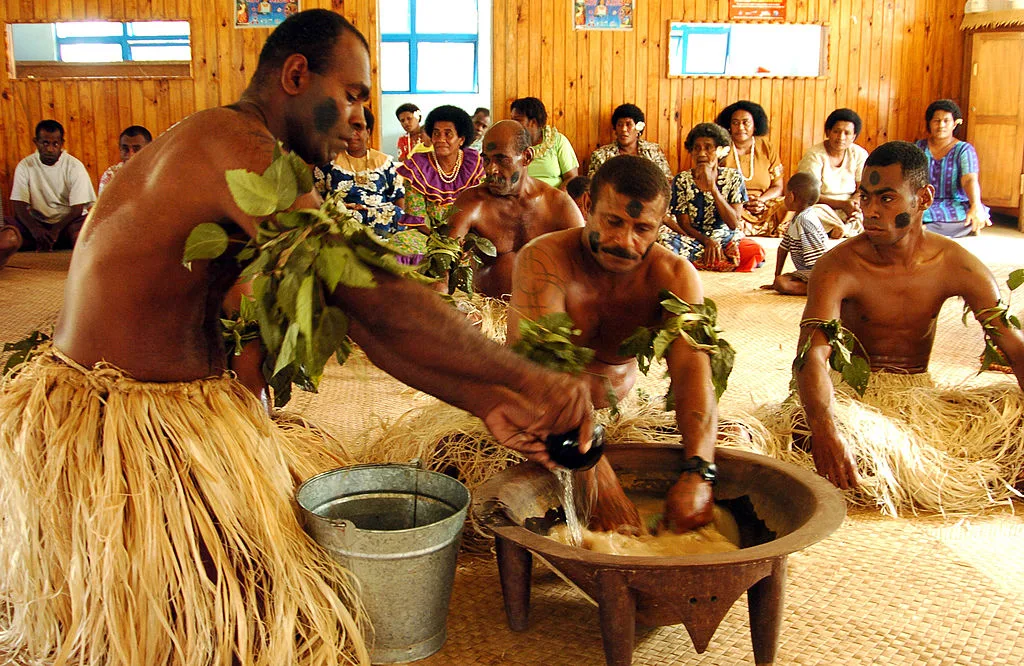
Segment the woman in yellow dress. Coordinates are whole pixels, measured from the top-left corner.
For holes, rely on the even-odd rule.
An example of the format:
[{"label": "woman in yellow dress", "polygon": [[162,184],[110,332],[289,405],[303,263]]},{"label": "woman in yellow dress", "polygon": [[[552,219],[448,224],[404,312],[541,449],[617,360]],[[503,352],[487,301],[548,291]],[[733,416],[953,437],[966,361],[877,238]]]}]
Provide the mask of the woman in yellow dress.
[{"label": "woman in yellow dress", "polygon": [[741,100],[726,107],[716,118],[716,123],[730,132],[731,142],[730,150],[720,165],[738,170],[742,176],[749,200],[744,203],[742,217],[747,235],[780,236],[785,229],[783,225],[787,211],[784,204],[783,187],[783,167],[774,146],[765,139],[769,130],[768,118],[763,108],[757,103],[747,100]]}]

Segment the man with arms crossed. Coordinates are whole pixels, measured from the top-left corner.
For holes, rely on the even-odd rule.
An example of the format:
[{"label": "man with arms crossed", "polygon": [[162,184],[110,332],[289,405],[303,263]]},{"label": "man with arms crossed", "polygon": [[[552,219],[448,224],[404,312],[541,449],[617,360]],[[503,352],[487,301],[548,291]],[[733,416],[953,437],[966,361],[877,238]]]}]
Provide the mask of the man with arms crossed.
[{"label": "man with arms crossed", "polygon": [[529,133],[517,121],[505,120],[494,125],[484,136],[482,156],[485,173],[484,183],[463,192],[454,204],[456,211],[449,227],[449,236],[463,238],[470,231],[491,241],[496,247],[497,257],[480,256],[484,264],[474,272],[474,290],[494,298],[500,298],[511,293],[513,264],[520,249],[532,239],[549,232],[583,226],[583,217],[573,201],[566,193],[528,175],[528,168],[532,158]]}]

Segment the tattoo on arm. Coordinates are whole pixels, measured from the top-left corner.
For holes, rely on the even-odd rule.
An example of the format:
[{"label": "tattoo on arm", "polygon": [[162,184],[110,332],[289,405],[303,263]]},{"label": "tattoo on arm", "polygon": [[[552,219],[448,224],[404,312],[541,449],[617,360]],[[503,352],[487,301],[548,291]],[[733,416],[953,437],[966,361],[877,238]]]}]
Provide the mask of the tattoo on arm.
[{"label": "tattoo on arm", "polygon": [[523,271],[530,279],[520,281],[517,290],[522,297],[522,302],[518,304],[522,315],[534,319],[548,312],[546,307],[550,300],[550,295],[554,293],[560,295],[563,300],[566,296],[566,292],[563,278],[551,269],[555,262],[547,250],[531,247],[522,252],[519,259],[522,263]]}]

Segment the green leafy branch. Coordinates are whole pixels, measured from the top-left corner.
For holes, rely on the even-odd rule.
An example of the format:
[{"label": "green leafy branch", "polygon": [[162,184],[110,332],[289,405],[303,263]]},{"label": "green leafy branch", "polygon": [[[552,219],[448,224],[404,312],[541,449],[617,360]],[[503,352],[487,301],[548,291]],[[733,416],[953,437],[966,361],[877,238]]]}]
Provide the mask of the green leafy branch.
[{"label": "green leafy branch", "polygon": [[[826,320],[814,318],[806,318],[799,323],[801,328],[808,326],[815,328],[824,335],[832,350],[829,360],[831,368],[842,375],[843,380],[855,390],[859,396],[863,396],[867,388],[870,377],[870,367],[869,356],[865,348],[851,331],[843,326],[839,319]],[[796,375],[806,364],[812,342],[810,334],[793,361],[793,377],[790,388],[796,390]]]},{"label": "green leafy branch", "polygon": [[473,274],[483,263],[482,256],[497,257],[497,249],[491,241],[473,232],[468,233],[464,238],[449,237],[448,232],[451,218],[457,210],[452,206],[446,212],[443,217],[437,220],[426,219],[430,233],[427,239],[424,258],[418,269],[426,276],[436,280],[448,277],[448,293],[453,294],[459,290],[469,293],[473,293]]},{"label": "green leafy branch", "polygon": [[7,358],[2,371],[3,376],[10,374],[39,354],[39,348],[51,340],[51,335],[38,331],[32,331],[24,339],[10,343],[4,343],[2,350],[3,354],[12,353]]},{"label": "green leafy branch", "polygon": [[[338,287],[369,288],[376,286],[373,269],[422,279],[412,267],[397,263],[398,251],[349,214],[332,196],[319,208],[290,209],[300,193],[311,191],[312,179],[308,166],[292,153],[284,153],[277,146],[272,163],[262,175],[244,170],[231,170],[225,174],[233,199],[244,213],[260,219],[255,235],[235,256],[244,267],[239,278],[252,283],[251,311],[241,313],[239,320],[221,320],[236,352],[250,335],[246,321],[256,320],[267,355],[263,367],[263,375],[274,390],[276,407],[284,406],[290,397],[293,384],[305,390],[315,391],[332,354],[343,364],[353,347],[348,337],[349,317],[333,303],[333,294]],[[216,259],[226,252],[231,241],[221,225],[208,223],[195,226],[186,241],[183,263]]]},{"label": "green leafy branch", "polygon": [[[580,335],[581,331],[575,328],[572,318],[566,312],[555,312],[543,315],[536,320],[520,317],[518,327],[520,338],[513,344],[512,350],[530,360],[556,372],[564,372],[577,376],[584,372],[595,356],[595,350],[579,346],[572,342],[571,338]],[[618,399],[608,378],[604,377],[607,384],[606,397],[614,415],[618,415]]]},{"label": "green leafy branch", "polygon": [[[660,327],[638,327],[619,347],[619,355],[636,357],[640,371],[647,374],[654,359],[662,359],[674,341],[682,337],[692,349],[709,353],[712,375],[712,380],[717,400],[724,392],[735,361],[735,350],[728,342],[719,336],[721,330],[717,325],[717,306],[713,300],[705,299],[704,303],[689,304],[668,290],[663,290],[660,295],[662,308],[672,315],[666,319]],[[674,409],[674,396],[671,389],[666,398],[666,410]]]},{"label": "green leafy branch", "polygon": [[[981,365],[979,373],[993,366],[1007,367],[1009,362],[998,348],[995,339],[1000,333],[995,324],[999,321],[1005,328],[1015,328],[1019,330],[1022,328],[1019,318],[1009,313],[1009,308],[1012,297],[1012,293],[1024,283],[1024,269],[1016,269],[1010,273],[1006,282],[1009,292],[1006,304],[999,301],[995,306],[985,309],[973,314],[982,327],[985,341],[985,347],[981,357]],[[967,326],[967,318],[971,311],[969,305],[965,302],[962,318],[963,324]]]},{"label": "green leafy branch", "polygon": [[251,296],[243,295],[240,305],[240,309],[233,318],[221,318],[222,334],[225,346],[229,353],[235,356],[241,355],[245,346],[252,342],[261,339],[255,301]]}]

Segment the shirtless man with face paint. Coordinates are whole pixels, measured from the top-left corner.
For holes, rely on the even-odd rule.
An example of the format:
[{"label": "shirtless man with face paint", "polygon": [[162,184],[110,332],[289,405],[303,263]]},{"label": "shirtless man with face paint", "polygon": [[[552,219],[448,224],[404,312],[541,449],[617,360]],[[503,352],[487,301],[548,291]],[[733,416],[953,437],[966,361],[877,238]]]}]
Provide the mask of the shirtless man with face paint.
[{"label": "shirtless man with face paint", "polygon": [[546,233],[583,226],[584,220],[577,206],[566,193],[528,175],[527,171],[532,158],[529,133],[518,122],[506,120],[497,123],[484,134],[482,156],[486,178],[481,184],[465,191],[454,203],[456,211],[449,226],[449,236],[462,239],[470,231],[489,240],[496,246],[497,257],[480,256],[484,264],[474,272],[474,290],[494,298],[500,298],[512,293],[512,266],[519,250],[531,240]]},{"label": "shirtless man with face paint", "polygon": [[[581,332],[573,342],[597,352],[588,369],[595,406],[608,406],[606,396],[609,384],[621,400],[630,390],[638,374],[636,359],[619,355],[619,345],[639,327],[658,327],[667,315],[660,304],[662,290],[668,290],[690,304],[703,302],[702,286],[696,269],[688,262],[656,242],[671,194],[665,176],[654,163],[637,156],[622,155],[611,158],[597,171],[591,184],[591,202],[586,227],[552,233],[533,240],[518,254],[513,275],[513,291],[508,318],[509,345],[518,339],[518,321],[522,316],[533,320],[552,312],[566,312]],[[694,350],[682,339],[674,341],[666,355],[674,392],[677,426],[688,458],[695,456],[713,462],[718,416],[708,354]],[[695,473],[683,473],[671,490],[666,502],[665,523],[681,532],[711,521],[712,504],[711,484]],[[636,509],[624,494],[608,462],[602,459],[586,480],[596,484],[598,493],[592,526],[596,529],[614,529],[624,526],[640,527]]]},{"label": "shirtless man with face paint", "polygon": [[[236,207],[224,175],[231,168],[262,173],[271,162],[277,141],[312,165],[330,162],[345,145],[370,93],[369,53],[364,37],[330,10],[310,10],[291,17],[269,38],[252,81],[236,104],[199,112],[183,120],[134,157],[111,182],[82,231],[82,243],[72,258],[64,307],[56,325],[55,346],[85,367],[104,360],[138,379],[159,382],[189,381],[221,373],[226,359],[218,326],[219,307],[241,270],[234,256],[194,263],[190,271],[181,266],[185,240],[196,224],[215,221],[240,241],[254,235],[257,221]],[[590,418],[584,383],[538,369],[476,333],[462,317],[418,284],[381,274],[373,289],[337,288],[333,301],[353,318],[352,335],[374,361],[403,381],[481,416],[501,442],[546,463],[542,430],[565,431]],[[300,196],[295,207],[318,206],[320,198],[313,192]],[[330,48],[310,48],[310,40],[330,43]],[[137,243],[140,225],[144,225],[147,243]]]},{"label": "shirtless man with face paint", "polygon": [[[933,189],[928,180],[928,162],[924,153],[911,143],[895,141],[878,146],[867,159],[857,197],[864,217],[864,232],[825,254],[816,264],[810,283],[803,319],[839,320],[857,336],[868,356],[873,372],[921,373],[927,370],[941,306],[950,297],[961,297],[975,314],[998,304],[1000,296],[998,284],[984,264],[958,244],[942,236],[923,230],[922,217],[933,201]],[[810,445],[818,472],[843,490],[859,485],[856,461],[838,431],[833,405],[833,388],[827,367],[831,348],[818,327],[803,325],[798,350],[810,339],[811,344],[805,365],[797,374],[800,398],[811,435]],[[1017,329],[1008,329],[996,319],[995,341],[1014,369],[1019,384],[1024,388],[1024,339]]]}]

